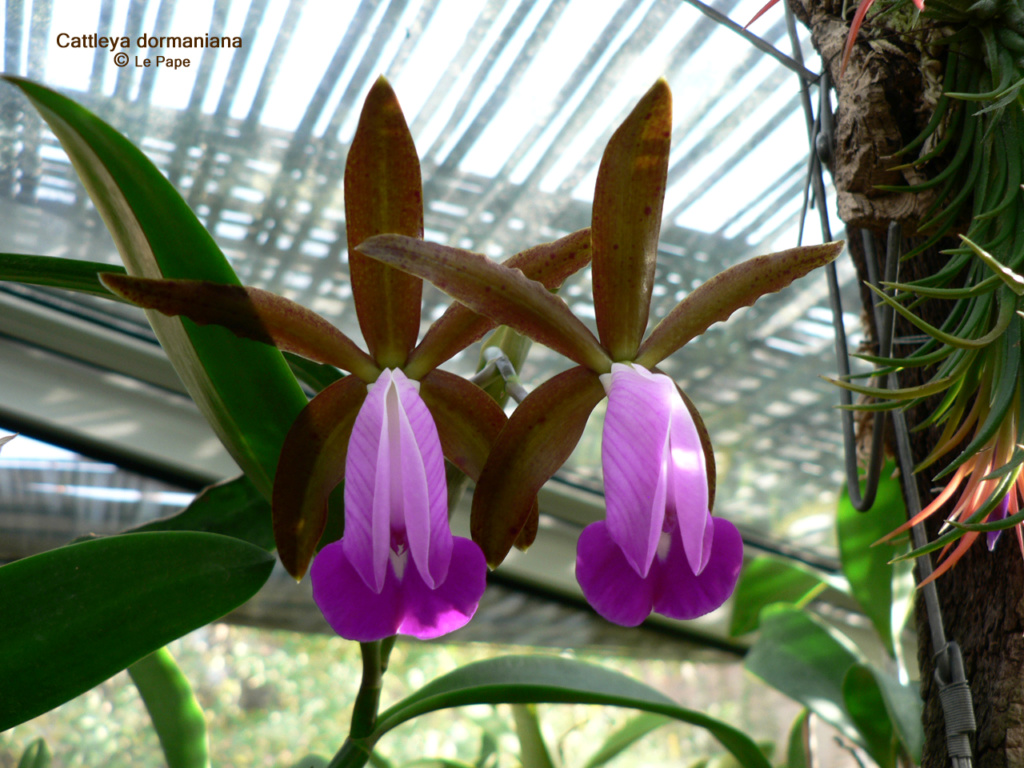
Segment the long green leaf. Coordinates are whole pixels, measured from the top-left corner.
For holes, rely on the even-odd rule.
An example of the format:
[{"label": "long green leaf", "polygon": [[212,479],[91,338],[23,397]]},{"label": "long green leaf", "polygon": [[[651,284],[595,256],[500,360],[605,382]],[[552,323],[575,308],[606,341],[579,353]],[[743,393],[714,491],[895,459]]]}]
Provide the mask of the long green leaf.
[{"label": "long green leaf", "polygon": [[844,706],[843,683],[847,670],[861,660],[828,630],[805,612],[791,606],[775,605],[766,609],[761,618],[761,635],[745,659],[745,667],[770,685],[806,707],[858,743],[862,741],[857,728]]},{"label": "long green leaf", "polygon": [[7,253],[1,253],[0,258],[0,280],[62,289],[85,293],[112,300],[123,301],[120,297],[113,294],[100,282],[99,276],[102,272],[125,274],[124,268],[103,263],[49,256]]},{"label": "long green leaf", "polygon": [[586,763],[584,768],[599,768],[616,757],[651,732],[670,722],[671,718],[660,714],[648,713],[643,713],[631,719],[623,726],[612,733]]},{"label": "long green leaf", "polygon": [[19,760],[17,768],[50,768],[52,761],[52,756],[46,742],[43,738],[37,738],[26,747]]},{"label": "long green leaf", "polygon": [[866,750],[880,768],[896,768],[896,741],[892,723],[887,714],[884,700],[870,668],[861,664],[855,664],[848,670],[843,682],[843,693],[846,710],[857,727]]},{"label": "long green leaf", "polygon": [[874,505],[867,512],[861,513],[853,509],[845,484],[840,495],[837,517],[837,527],[841,564],[852,593],[874,625],[891,655],[895,653],[892,620],[893,586],[894,571],[889,562],[892,550],[870,546],[906,521],[906,512],[899,481],[893,474],[895,466],[891,460],[883,468]]},{"label": "long green leaf", "polygon": [[776,603],[802,604],[827,587],[822,578],[780,559],[765,556],[755,558],[744,564],[733,598],[733,610],[729,632],[734,637],[754,631],[758,627],[760,613],[766,606]]},{"label": "long green leaf", "polygon": [[167,531],[190,531],[214,533],[232,537],[246,541],[266,551],[272,551],[275,547],[270,503],[263,497],[248,478],[243,476],[207,487],[183,510],[170,516],[154,520],[132,529],[128,533]]},{"label": "long green leaf", "polygon": [[163,532],[108,537],[73,544],[0,567],[0,649],[0,731],[32,718],[80,694],[177,637],[218,618],[249,599],[265,583],[273,567],[273,557],[257,547],[236,539],[207,533]]},{"label": "long green leaf", "polygon": [[420,715],[446,708],[476,704],[518,703],[575,703],[626,707],[659,714],[704,728],[747,768],[771,768],[756,743],[736,728],[701,713],[681,707],[660,692],[634,679],[605,668],[570,659],[551,657],[523,657],[511,656],[492,659],[465,666],[437,679],[381,714],[368,742],[374,743],[390,730]]},{"label": "long green leaf", "polygon": [[[155,166],[123,136],[82,107],[51,90],[25,80],[6,77],[28,97],[60,141],[110,231],[129,273],[137,276],[210,280],[223,283],[237,283],[237,278],[222,253],[185,202]],[[221,328],[204,328],[152,313],[149,320],[188,391],[231,454],[264,495],[270,495],[277,460],[288,428],[307,400],[278,351],[256,342],[240,340]]]},{"label": "long green leaf", "polygon": [[206,768],[210,767],[209,742],[204,713],[194,695],[189,683],[166,647],[156,650],[128,667],[128,671],[149,713],[162,747],[168,768]]}]

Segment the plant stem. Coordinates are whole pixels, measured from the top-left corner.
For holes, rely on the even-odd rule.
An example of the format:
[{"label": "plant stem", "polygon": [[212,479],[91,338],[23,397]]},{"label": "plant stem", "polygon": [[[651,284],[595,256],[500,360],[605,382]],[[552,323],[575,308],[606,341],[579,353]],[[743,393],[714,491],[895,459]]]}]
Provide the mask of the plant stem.
[{"label": "plant stem", "polygon": [[360,643],[363,670],[360,687],[354,703],[349,736],[327,768],[359,768],[368,762],[373,742],[368,740],[374,729],[379,708],[383,677],[388,665],[388,661],[396,639],[392,636],[379,641]]}]

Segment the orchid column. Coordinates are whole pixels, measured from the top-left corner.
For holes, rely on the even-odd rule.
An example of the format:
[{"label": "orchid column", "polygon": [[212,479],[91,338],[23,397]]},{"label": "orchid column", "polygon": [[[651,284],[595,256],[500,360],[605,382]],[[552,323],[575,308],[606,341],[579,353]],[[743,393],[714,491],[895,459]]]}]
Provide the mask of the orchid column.
[{"label": "orchid column", "polygon": [[525,276],[476,254],[393,235],[372,238],[358,247],[361,253],[430,280],[461,302],[559,352],[580,364],[542,384],[516,409],[494,445],[474,495],[472,529],[491,566],[498,566],[533,513],[531,506],[539,488],[556,472],[578,442],[589,414],[606,395],[609,399],[602,449],[607,516],[583,530],[577,549],[576,574],[586,598],[602,616],[624,625],[637,625],[653,611],[682,620],[700,616],[720,606],[733,591],[742,559],[742,540],[732,523],[711,516],[715,483],[713,450],[698,412],[672,380],[655,366],[713,324],[838,256],[841,243],[796,249],[753,259],[716,276],[690,294],[644,339],[652,294],[671,137],[671,96],[667,83],[659,80],[642,99],[608,143],[598,175],[591,234],[594,304],[600,341],[569,310],[564,302]]}]

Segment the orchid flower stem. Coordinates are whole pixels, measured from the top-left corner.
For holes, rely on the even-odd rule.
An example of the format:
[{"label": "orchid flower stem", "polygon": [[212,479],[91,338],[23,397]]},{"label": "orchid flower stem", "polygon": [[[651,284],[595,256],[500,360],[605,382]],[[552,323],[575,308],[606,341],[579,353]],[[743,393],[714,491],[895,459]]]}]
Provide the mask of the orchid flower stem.
[{"label": "orchid flower stem", "polygon": [[360,643],[363,666],[362,678],[353,709],[350,731],[350,738],[363,738],[372,732],[375,725],[380,701],[384,669],[386,664],[382,655],[382,641]]},{"label": "orchid flower stem", "polygon": [[396,637],[392,636],[378,641],[360,643],[363,666],[362,680],[354,704],[349,736],[330,763],[328,768],[359,768],[369,761],[373,742],[367,740],[374,730],[379,707],[383,678]]}]

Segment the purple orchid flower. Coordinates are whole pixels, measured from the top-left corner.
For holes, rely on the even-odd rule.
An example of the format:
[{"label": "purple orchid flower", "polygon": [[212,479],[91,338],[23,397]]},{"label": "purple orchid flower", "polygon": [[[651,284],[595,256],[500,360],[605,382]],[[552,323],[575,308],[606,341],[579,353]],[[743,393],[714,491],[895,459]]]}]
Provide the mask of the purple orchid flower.
[{"label": "purple orchid flower", "polygon": [[[445,457],[476,482],[492,445],[506,420],[501,407],[478,386],[436,367],[495,327],[494,322],[454,303],[419,341],[422,280],[360,255],[354,247],[364,239],[387,231],[421,237],[423,226],[422,190],[418,157],[395,94],[383,78],[369,92],[348,157],[345,176],[346,219],[353,298],[368,353],[323,318],[300,305],[261,289],[188,280],[154,280],[107,274],[102,278],[109,289],[134,303],[172,315],[185,315],[197,323],[222,325],[237,334],[352,373],[323,388],[302,410],[284,441],[273,487],[274,536],[283,566],[299,580],[312,562],[313,596],[329,624],[344,638],[368,642],[400,633],[426,639],[449,633],[470,621],[485,588],[487,567],[483,554],[472,540],[453,536],[448,521]],[[589,232],[585,230],[514,255],[507,263],[552,289],[590,260]],[[345,529],[343,537],[315,552],[326,526],[329,495],[344,479]]]},{"label": "purple orchid flower", "polygon": [[448,524],[447,493],[442,448],[434,420],[419,394],[419,387],[399,370],[386,369],[370,389],[353,425],[345,467],[346,532],[342,539],[323,548],[312,564],[313,597],[332,629],[349,640],[370,641],[400,633],[428,640],[460,628],[471,619],[486,585],[486,564],[480,548],[468,539],[453,536]]},{"label": "purple orchid flower", "polygon": [[691,619],[706,614],[723,603],[733,590],[742,560],[742,539],[734,526],[726,520],[713,518],[709,511],[708,475],[702,443],[694,421],[671,378],[634,365],[614,363],[611,373],[600,377],[609,396],[602,437],[602,459],[606,500],[606,520],[590,524],[581,534],[577,548],[576,575],[587,601],[604,617],[625,627],[638,625],[653,611],[676,619]]},{"label": "purple orchid flower", "polygon": [[637,625],[653,611],[677,618],[695,618],[719,607],[732,594],[742,562],[742,538],[731,522],[711,516],[715,479],[713,453],[702,420],[675,384],[654,366],[715,323],[838,256],[842,243],[794,249],[739,264],[703,284],[675,307],[644,341],[654,280],[671,136],[671,94],[665,81],[659,81],[643,98],[611,138],[598,173],[591,232],[595,313],[600,342],[570,311],[564,302],[531,280],[480,255],[393,235],[374,237],[358,246],[360,253],[429,280],[467,306],[567,356],[579,365],[544,382],[519,405],[495,442],[473,497],[472,534],[492,566],[498,566],[527,522],[537,492],[571,454],[593,409],[607,395],[609,399],[602,446],[607,518],[584,529],[577,546],[576,574],[585,596],[598,613],[619,624]]}]

